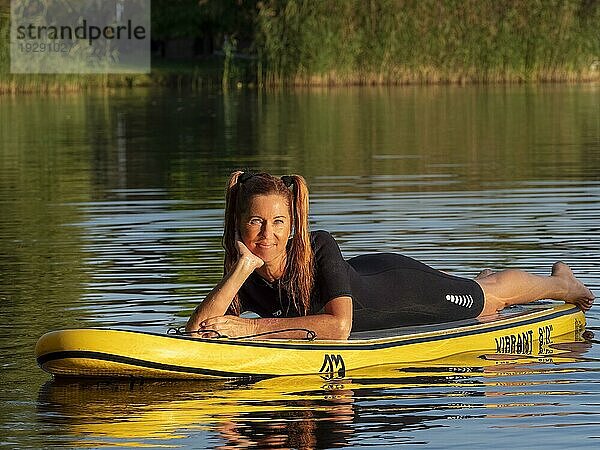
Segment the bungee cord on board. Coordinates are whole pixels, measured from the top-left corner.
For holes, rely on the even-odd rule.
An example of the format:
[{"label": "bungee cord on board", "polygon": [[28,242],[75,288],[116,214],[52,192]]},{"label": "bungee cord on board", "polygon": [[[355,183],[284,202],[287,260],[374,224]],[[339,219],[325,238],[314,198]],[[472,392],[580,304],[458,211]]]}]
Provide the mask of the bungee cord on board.
[{"label": "bungee cord on board", "polygon": [[226,338],[232,340],[236,340],[249,339],[269,335],[277,334],[281,333],[298,331],[305,332],[306,336],[302,339],[309,341],[314,341],[317,336],[316,332],[303,328],[289,328],[264,332],[245,336],[234,337],[230,337],[215,330],[207,329],[201,330],[201,329],[190,331],[185,331],[184,325],[179,327],[172,327],[166,330],[166,334],[172,335],[189,336],[196,333],[214,333],[216,338]]}]

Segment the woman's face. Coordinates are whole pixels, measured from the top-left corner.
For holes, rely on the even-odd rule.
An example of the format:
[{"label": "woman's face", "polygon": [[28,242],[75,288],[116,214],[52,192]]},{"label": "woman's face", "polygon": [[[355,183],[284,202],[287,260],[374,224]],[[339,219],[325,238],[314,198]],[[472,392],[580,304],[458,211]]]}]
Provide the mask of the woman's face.
[{"label": "woman's face", "polygon": [[286,257],[286,247],[292,228],[289,205],[285,197],[275,194],[269,195],[260,195],[252,197],[248,210],[242,215],[240,223],[240,237],[250,251],[267,263],[276,261]]}]

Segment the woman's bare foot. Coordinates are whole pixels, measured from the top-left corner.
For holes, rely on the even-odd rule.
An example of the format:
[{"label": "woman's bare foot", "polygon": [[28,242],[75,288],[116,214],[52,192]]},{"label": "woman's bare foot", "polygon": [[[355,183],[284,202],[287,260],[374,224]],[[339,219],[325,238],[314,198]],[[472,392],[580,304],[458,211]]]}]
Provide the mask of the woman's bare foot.
[{"label": "woman's bare foot", "polygon": [[553,266],[551,275],[562,280],[565,284],[565,293],[564,298],[560,298],[560,300],[577,305],[584,311],[589,310],[592,306],[594,298],[595,298],[592,292],[580,281],[576,278],[569,266],[562,262],[556,262]]},{"label": "woman's bare foot", "polygon": [[495,272],[490,269],[483,269],[475,278],[476,280],[484,278],[489,276],[495,273]]}]

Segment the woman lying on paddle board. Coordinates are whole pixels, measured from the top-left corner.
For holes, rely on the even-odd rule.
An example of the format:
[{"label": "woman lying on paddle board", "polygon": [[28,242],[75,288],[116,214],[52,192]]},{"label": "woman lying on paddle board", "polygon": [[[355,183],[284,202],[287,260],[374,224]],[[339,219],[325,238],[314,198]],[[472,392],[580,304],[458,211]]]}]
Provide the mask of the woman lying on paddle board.
[{"label": "woman lying on paddle board", "polygon": [[[295,175],[278,178],[266,173],[256,174],[238,171],[232,174],[227,187],[223,243],[225,248],[225,274],[222,280],[197,307],[187,322],[186,330],[198,338],[215,336],[210,329],[231,337],[252,335],[288,329],[306,329],[314,331],[319,339],[347,339],[351,331],[361,331],[459,320],[492,314],[510,305],[529,303],[539,299],[555,299],[575,304],[585,311],[591,307],[594,299],[593,293],[577,280],[568,266],[560,262],[554,263],[551,276],[539,276],[519,270],[484,271],[473,280],[449,275],[405,256],[390,253],[368,254],[345,261],[334,238],[325,231],[308,232],[308,188],[303,177]],[[289,338],[305,337],[307,333],[300,331],[287,331],[271,336]],[[256,312],[261,318],[238,317],[244,311]]]}]

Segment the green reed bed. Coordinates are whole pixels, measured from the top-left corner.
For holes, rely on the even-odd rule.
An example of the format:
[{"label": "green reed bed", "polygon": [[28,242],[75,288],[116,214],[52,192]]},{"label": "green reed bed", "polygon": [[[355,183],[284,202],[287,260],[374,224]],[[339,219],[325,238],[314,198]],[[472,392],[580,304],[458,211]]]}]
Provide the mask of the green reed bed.
[{"label": "green reed bed", "polygon": [[[232,43],[238,35],[252,35],[253,39],[245,58],[237,58],[236,47],[224,49],[223,55],[189,61],[153,60],[151,74],[97,75],[59,74],[10,74],[8,12],[0,8],[0,92],[61,91],[128,86],[164,85],[182,87],[203,87],[227,89],[229,85],[251,84],[270,85],[323,85],[559,81],[600,81],[600,2],[596,0],[257,0],[255,9],[240,3],[240,17],[228,32]],[[221,0],[186,4],[185,8],[203,8]]]},{"label": "green reed bed", "polygon": [[413,83],[599,80],[600,34],[600,5],[592,0],[330,0],[317,2],[310,0],[271,1],[262,2],[257,19],[257,46],[260,58],[259,77],[267,84],[286,83],[316,85],[327,84],[390,84]]}]

